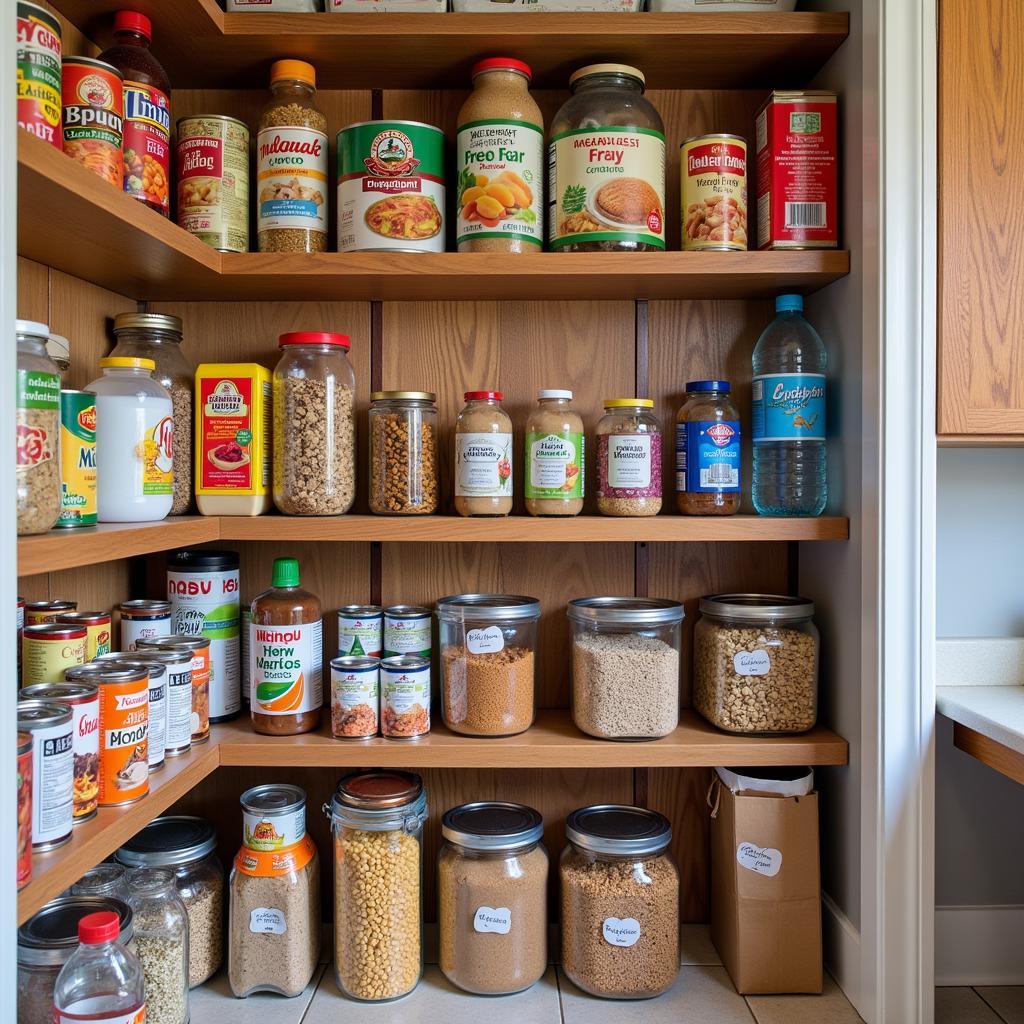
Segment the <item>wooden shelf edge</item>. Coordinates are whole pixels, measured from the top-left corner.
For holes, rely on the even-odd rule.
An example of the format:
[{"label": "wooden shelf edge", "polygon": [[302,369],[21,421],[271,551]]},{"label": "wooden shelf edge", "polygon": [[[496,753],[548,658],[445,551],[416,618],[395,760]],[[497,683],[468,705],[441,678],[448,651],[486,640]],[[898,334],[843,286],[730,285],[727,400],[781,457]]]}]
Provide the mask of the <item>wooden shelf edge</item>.
[{"label": "wooden shelf edge", "polygon": [[936,438],[938,448],[1001,448],[1024,447],[1024,433],[1012,434],[943,434],[939,433]]},{"label": "wooden shelf edge", "polygon": [[1024,785],[1024,754],[1007,746],[960,723],[954,722],[954,731],[953,736],[954,746],[1019,784]]}]

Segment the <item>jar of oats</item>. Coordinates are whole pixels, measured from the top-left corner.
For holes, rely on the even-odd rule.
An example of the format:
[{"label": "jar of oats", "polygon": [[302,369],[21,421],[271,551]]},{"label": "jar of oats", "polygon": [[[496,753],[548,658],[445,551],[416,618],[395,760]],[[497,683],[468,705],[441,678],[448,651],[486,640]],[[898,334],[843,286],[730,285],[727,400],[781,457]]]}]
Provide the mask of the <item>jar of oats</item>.
[{"label": "jar of oats", "polygon": [[369,504],[372,512],[384,515],[413,515],[434,513],[438,504],[437,427],[436,396],[432,393],[415,391],[377,391],[372,394],[369,415],[370,453],[370,489]]},{"label": "jar of oats", "polygon": [[813,621],[814,603],[799,597],[752,594],[727,594],[703,598],[694,634],[693,706],[713,725],[730,732],[764,734],[805,732],[816,724],[819,650],[819,633]]},{"label": "jar of oats", "polygon": [[657,516],[662,504],[662,439],[660,422],[654,414],[652,400],[640,398],[615,398],[604,400],[605,413],[596,429],[597,439],[598,511],[606,515],[624,517]]},{"label": "jar of oats", "polygon": [[512,448],[513,440],[511,419],[501,406],[504,396],[501,391],[466,391],[464,398],[466,405],[458,415],[455,430],[455,510],[461,516],[505,516],[513,510]]},{"label": "jar of oats", "polygon": [[315,516],[337,515],[350,511],[355,495],[355,374],[346,356],[351,344],[347,335],[310,331],[288,333],[280,336],[281,357],[273,372],[273,488],[275,505],[284,514]]}]

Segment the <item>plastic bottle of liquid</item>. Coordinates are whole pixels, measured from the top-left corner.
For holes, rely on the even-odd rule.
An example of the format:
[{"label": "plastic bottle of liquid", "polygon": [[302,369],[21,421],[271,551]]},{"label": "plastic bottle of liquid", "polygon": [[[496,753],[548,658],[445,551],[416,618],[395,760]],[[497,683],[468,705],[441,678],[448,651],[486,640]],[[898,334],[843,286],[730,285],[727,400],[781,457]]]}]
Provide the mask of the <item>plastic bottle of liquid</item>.
[{"label": "plastic bottle of liquid", "polygon": [[825,431],[827,353],[819,335],[803,316],[803,300],[800,295],[788,294],[776,297],[776,317],[762,333],[753,352],[753,470],[752,499],[758,514],[777,516],[818,516],[824,510],[827,496]]}]

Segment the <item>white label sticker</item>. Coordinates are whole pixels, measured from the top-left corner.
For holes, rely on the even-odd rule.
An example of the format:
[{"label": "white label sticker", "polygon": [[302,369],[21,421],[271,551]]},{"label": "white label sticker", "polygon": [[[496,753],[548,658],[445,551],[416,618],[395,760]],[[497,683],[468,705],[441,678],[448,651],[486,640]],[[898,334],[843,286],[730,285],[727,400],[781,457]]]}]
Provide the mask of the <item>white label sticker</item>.
[{"label": "white label sticker", "polygon": [[622,919],[611,917],[604,920],[602,926],[603,936],[606,942],[612,945],[622,947],[631,947],[639,940],[641,931],[639,922],[633,918]]},{"label": "white label sticker", "polygon": [[259,934],[274,934],[279,935],[284,934],[287,930],[285,915],[281,910],[274,908],[263,908],[259,907],[253,909],[250,914],[250,931]]},{"label": "white label sticker", "polygon": [[778,849],[770,848],[762,848],[753,843],[746,842],[739,844],[737,850],[737,861],[742,867],[759,874],[772,878],[780,872],[782,861],[782,853]]},{"label": "white label sticker", "polygon": [[473,923],[475,932],[486,933],[508,934],[511,929],[511,909],[506,907],[494,908],[482,905],[476,912]]},{"label": "white label sticker", "polygon": [[645,489],[651,486],[651,436],[647,434],[631,434],[627,435],[608,435],[608,466],[607,471],[608,485],[613,488],[632,489]]},{"label": "white label sticker", "polygon": [[455,485],[456,496],[501,497],[512,494],[512,434],[475,432],[455,434],[456,456]]},{"label": "white label sticker", "polygon": [[744,676],[761,676],[769,674],[772,666],[769,654],[766,650],[758,649],[750,652],[740,651],[733,656],[734,669],[736,674]]},{"label": "white label sticker", "polygon": [[470,652],[474,654],[481,654],[496,653],[502,651],[504,647],[504,639],[500,628],[496,626],[490,626],[482,629],[470,629],[466,635],[466,643]]}]

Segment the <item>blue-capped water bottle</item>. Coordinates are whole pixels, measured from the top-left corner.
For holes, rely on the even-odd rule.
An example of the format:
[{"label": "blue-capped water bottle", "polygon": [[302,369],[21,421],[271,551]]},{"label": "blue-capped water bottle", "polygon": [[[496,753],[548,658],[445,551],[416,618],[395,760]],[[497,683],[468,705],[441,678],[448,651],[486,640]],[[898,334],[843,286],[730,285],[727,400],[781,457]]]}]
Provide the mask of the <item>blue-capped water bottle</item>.
[{"label": "blue-capped water bottle", "polygon": [[827,496],[825,431],[827,354],[821,338],[803,316],[803,300],[801,295],[787,294],[776,297],[776,317],[762,333],[753,352],[752,425],[753,455],[752,500],[758,514],[780,516],[817,516],[824,510]]}]

